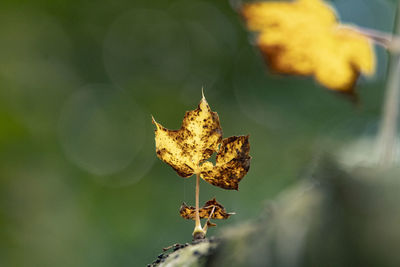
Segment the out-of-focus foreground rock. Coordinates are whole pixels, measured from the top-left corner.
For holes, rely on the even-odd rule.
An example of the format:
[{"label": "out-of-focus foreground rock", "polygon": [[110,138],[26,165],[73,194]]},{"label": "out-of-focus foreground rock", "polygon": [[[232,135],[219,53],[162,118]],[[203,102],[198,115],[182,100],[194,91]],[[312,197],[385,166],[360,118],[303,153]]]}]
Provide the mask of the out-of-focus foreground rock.
[{"label": "out-of-focus foreground rock", "polygon": [[[327,267],[348,266],[400,266],[400,173],[399,169],[383,171],[376,167],[345,169],[334,161],[326,158],[320,160],[310,176],[303,179],[293,186],[285,191],[275,200],[269,202],[264,213],[257,220],[224,230],[218,243],[214,242],[209,249],[202,248],[208,253],[201,254],[193,253],[193,249],[186,249],[189,256],[199,258],[202,262],[178,260],[184,256],[176,257],[176,261],[168,260],[168,266],[270,266],[278,267],[295,266],[323,266]],[[185,250],[173,252],[183,254]],[[171,253],[168,258],[175,256]]]}]

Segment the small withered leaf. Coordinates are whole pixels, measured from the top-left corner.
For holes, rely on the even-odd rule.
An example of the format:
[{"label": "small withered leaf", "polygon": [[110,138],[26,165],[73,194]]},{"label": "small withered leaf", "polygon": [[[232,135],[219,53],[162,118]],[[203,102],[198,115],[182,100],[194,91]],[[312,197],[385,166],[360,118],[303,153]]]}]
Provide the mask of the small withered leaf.
[{"label": "small withered leaf", "polygon": [[202,164],[200,176],[206,181],[216,186],[226,189],[238,189],[238,185],[241,180],[247,173],[249,169],[251,157],[249,156],[250,146],[248,140],[250,136],[232,136],[224,139],[216,157],[216,162],[215,166],[210,162],[206,162]]},{"label": "small withered leaf", "polygon": [[[155,132],[156,150],[157,156],[172,167],[181,177],[189,177],[194,174],[199,174],[201,178],[213,185],[226,189],[238,189],[239,182],[247,173],[249,169],[251,156],[249,156],[250,146],[248,140],[249,136],[233,136],[222,140],[222,130],[220,126],[219,118],[217,112],[212,112],[204,96],[201,101],[196,110],[186,112],[180,130],[168,130],[162,126],[153,119],[153,124],[157,125]],[[216,164],[206,161],[214,152],[218,152],[216,158]]]},{"label": "small withered leaf", "polygon": [[213,153],[217,151],[220,142],[222,138],[222,131],[217,113],[212,112],[205,98],[203,97],[196,110],[186,112],[180,130],[168,130],[162,126],[153,119],[153,123],[158,128],[155,130],[156,152],[158,157],[169,165],[182,177],[188,177],[194,174],[198,169],[200,163],[210,158]]},{"label": "small withered leaf", "polygon": [[[199,209],[199,214],[200,218],[209,218],[211,213],[212,213],[211,218],[214,219],[226,219],[235,213],[227,213],[224,207],[213,198],[205,203],[202,208]],[[195,220],[195,207],[191,206],[187,206],[184,202],[180,208],[180,214],[182,218]]]},{"label": "small withered leaf", "polygon": [[359,74],[373,75],[375,66],[375,55],[370,40],[358,32],[356,28],[341,24],[337,20],[335,10],[322,0],[295,0],[293,1],[268,1],[245,4],[242,8],[242,14],[250,30],[258,32],[257,43],[270,69],[278,73],[301,75],[312,75],[321,84],[330,89],[351,93]]}]

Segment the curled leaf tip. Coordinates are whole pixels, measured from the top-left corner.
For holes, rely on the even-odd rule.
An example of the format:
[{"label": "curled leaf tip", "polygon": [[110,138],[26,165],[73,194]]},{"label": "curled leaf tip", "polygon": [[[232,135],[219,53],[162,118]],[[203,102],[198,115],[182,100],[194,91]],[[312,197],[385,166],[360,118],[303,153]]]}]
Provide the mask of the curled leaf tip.
[{"label": "curled leaf tip", "polygon": [[204,92],[202,87],[202,98],[199,104],[199,108],[203,110],[207,109],[211,111],[211,110],[208,103],[206,98],[205,97]]},{"label": "curled leaf tip", "polygon": [[209,221],[207,221],[207,227],[212,228],[210,227],[215,227],[218,225]]},{"label": "curled leaf tip", "polygon": [[156,127],[157,128],[156,131],[160,128],[163,127],[153,118],[155,117],[151,116],[152,118],[152,122]]}]

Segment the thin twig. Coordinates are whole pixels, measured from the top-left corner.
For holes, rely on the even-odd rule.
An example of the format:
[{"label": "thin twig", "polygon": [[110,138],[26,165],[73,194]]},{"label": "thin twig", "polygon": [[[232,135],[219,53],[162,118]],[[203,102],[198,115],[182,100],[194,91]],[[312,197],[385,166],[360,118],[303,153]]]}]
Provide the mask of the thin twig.
[{"label": "thin twig", "polygon": [[204,226],[203,230],[204,230],[206,233],[208,229],[208,225],[213,214],[215,210],[216,206],[214,205],[213,204],[213,208]]},{"label": "thin twig", "polygon": [[400,53],[400,36],[394,34],[383,32],[377,30],[367,29],[369,28],[356,27],[357,31],[363,35],[367,37],[375,43],[383,47],[391,53],[394,54]]},{"label": "thin twig", "polygon": [[[390,60],[390,64],[388,72],[388,77],[383,108],[382,119],[377,138],[377,149],[379,164],[386,166],[390,166],[395,161],[397,142],[397,134],[399,111],[400,83],[400,57],[399,53],[392,53]],[[394,34],[400,34],[400,6],[398,3],[397,8],[396,21]]]},{"label": "thin twig", "polygon": [[176,243],[174,244],[164,248],[163,249],[164,252],[170,250],[172,248],[182,246],[178,243]]}]

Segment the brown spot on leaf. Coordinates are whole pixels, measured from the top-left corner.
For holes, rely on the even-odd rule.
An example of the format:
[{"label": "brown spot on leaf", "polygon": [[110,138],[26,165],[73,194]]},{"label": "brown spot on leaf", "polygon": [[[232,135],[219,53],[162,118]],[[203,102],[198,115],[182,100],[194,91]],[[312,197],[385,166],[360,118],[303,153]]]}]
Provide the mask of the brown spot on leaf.
[{"label": "brown spot on leaf", "polygon": [[250,146],[248,140],[249,136],[233,136],[223,140],[216,158],[216,163],[214,167],[211,163],[207,162],[202,165],[201,178],[214,185],[226,189],[238,189],[238,185],[241,180],[247,173],[249,169],[251,157],[249,156]]},{"label": "brown spot on leaf", "polygon": [[[217,114],[211,111],[204,97],[199,104],[196,110],[186,112],[180,130],[168,130],[152,119],[157,128],[155,132],[156,147],[156,151],[159,158],[174,168],[180,176],[187,177],[193,174],[197,170],[200,163],[208,159],[217,150],[222,138],[222,131],[220,127],[219,119]],[[163,153],[158,151],[166,151],[169,153]]]}]

